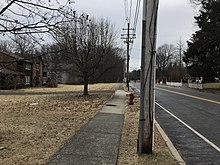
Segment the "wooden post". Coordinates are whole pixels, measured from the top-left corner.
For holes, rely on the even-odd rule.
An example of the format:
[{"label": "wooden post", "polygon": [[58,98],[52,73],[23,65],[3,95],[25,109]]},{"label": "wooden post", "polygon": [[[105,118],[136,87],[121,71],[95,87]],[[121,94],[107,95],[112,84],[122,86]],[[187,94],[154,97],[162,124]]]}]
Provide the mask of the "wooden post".
[{"label": "wooden post", "polygon": [[141,72],[141,88],[140,93],[141,91],[140,102],[140,115],[139,122],[138,143],[138,147],[137,149],[139,154],[145,153],[152,154],[153,150],[153,142],[154,122],[155,100],[155,92],[154,90],[155,82],[156,50],[155,52],[156,46],[156,31],[157,15],[159,0],[144,0],[143,7],[144,7],[143,11],[142,34],[142,39]]}]

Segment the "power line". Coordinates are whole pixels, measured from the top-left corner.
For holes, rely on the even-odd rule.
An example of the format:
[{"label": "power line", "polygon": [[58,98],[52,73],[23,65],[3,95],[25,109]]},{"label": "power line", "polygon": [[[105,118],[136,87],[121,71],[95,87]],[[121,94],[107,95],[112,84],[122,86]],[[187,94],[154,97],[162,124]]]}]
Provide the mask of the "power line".
[{"label": "power line", "polygon": [[124,4],[125,14],[126,21],[128,21],[129,20],[128,15],[128,4],[127,0],[124,0]]},{"label": "power line", "polygon": [[132,9],[132,0],[130,0],[130,9],[129,14],[130,12],[129,17],[129,24],[131,21]]},{"label": "power line", "polygon": [[[125,17],[125,20],[130,23],[132,22],[132,18],[133,18],[133,24],[134,33],[136,32],[137,24],[138,21],[140,8],[141,4],[141,0],[136,0],[136,4],[134,8],[133,7],[133,5],[132,0],[130,0],[130,4],[128,1],[129,0],[124,0]],[[134,17],[132,17],[132,16],[133,13],[134,13]],[[133,9],[136,11],[133,12]]]},{"label": "power line", "polygon": [[[126,21],[128,25],[128,28],[124,28],[123,30],[127,30],[127,34],[122,34],[122,39],[125,39],[125,43],[127,44],[127,59],[128,59],[127,63],[129,63],[129,62],[130,55],[133,47],[134,42],[133,39],[137,36],[135,36],[137,25],[139,15],[141,0],[136,0],[136,5],[134,6],[132,2],[132,0],[124,0],[124,4],[125,14]],[[131,24],[132,21],[133,23],[133,27],[130,28]],[[134,32],[130,32],[131,29]],[[129,64],[128,65],[127,67],[129,67]],[[134,16],[132,15],[133,13],[134,15]],[[133,11],[134,9],[134,13]]]},{"label": "power line", "polygon": [[134,29],[130,28],[130,24],[128,21],[127,25],[127,28],[123,28],[123,30],[127,30],[127,33],[125,34],[121,34],[121,39],[124,39],[125,40],[124,43],[127,44],[127,70],[126,79],[128,90],[129,92],[129,80],[130,82],[129,77],[129,68],[130,52],[130,43],[133,43],[133,39],[135,38],[135,34],[129,32]]},{"label": "power line", "polygon": [[[130,9],[129,13],[130,13],[129,19],[129,23],[132,22],[132,17],[133,18],[133,32],[135,34],[136,33],[138,18],[139,18],[139,14],[140,8],[141,0],[137,0],[136,2],[136,6],[133,8],[132,7],[132,0],[130,2]],[[133,46],[134,42],[132,42],[129,50],[131,53]],[[132,9],[136,9],[135,10],[135,12],[133,12],[132,11]],[[132,16],[132,13],[134,13],[134,17],[133,17]]]},{"label": "power line", "polygon": [[137,0],[136,4],[135,13],[133,26],[134,28],[134,33],[136,33],[136,29],[139,16],[140,7],[141,1],[142,0]]}]

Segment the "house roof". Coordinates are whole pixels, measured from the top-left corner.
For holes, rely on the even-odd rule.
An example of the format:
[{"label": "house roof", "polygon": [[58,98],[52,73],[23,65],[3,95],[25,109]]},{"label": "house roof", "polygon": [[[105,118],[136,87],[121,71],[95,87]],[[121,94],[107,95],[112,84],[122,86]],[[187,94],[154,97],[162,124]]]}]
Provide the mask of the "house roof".
[{"label": "house roof", "polygon": [[21,56],[11,53],[10,53],[0,50],[0,52],[6,55],[14,58],[17,59],[21,60],[25,58],[19,57]]},{"label": "house roof", "polygon": [[38,63],[41,59],[42,62],[42,57],[38,56],[34,56],[32,57],[26,58],[21,55],[19,55],[12,53],[7,52],[0,50],[0,53],[4,54],[13,58],[16,60],[17,60],[21,61],[20,60],[24,61],[28,63],[33,63],[34,61]]},{"label": "house roof", "polygon": [[17,72],[12,70],[6,69],[0,69],[0,73],[8,75],[10,74],[15,75],[25,75],[21,72]]}]

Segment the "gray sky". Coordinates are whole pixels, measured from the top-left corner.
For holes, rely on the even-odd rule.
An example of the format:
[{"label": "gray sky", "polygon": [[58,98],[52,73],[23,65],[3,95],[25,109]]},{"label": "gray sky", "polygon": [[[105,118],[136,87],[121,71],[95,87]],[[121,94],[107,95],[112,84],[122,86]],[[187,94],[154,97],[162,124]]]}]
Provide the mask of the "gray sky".
[{"label": "gray sky", "polygon": [[[180,38],[185,42],[190,39],[192,34],[196,29],[194,22],[195,9],[190,5],[189,0],[159,0],[158,26],[157,37],[157,47],[165,43],[172,44],[176,45]],[[127,3],[128,10],[130,7],[130,2],[132,2],[131,25],[133,25],[134,20],[134,14],[137,0],[79,0],[75,0],[75,10],[77,10],[77,13],[80,14],[84,12],[92,17],[101,18],[107,18],[115,25],[117,32],[118,41],[120,46],[126,47],[126,46],[121,39],[121,34],[127,31],[122,32],[122,28],[126,28],[127,24],[125,14],[125,7],[124,2],[128,2]],[[130,68],[131,70],[136,69],[140,67],[140,59],[141,53],[140,55],[141,43],[141,32],[142,10],[142,4],[143,0],[141,2],[139,17],[139,21],[137,25],[136,38],[134,42],[133,48],[131,52]]]},{"label": "gray sky", "polygon": [[[180,38],[185,42],[191,38],[191,34],[195,31],[196,28],[194,24],[194,10],[190,4],[188,0],[160,0],[159,5],[158,26],[157,47],[165,43],[172,44],[176,45]],[[122,32],[123,34],[122,28],[126,28],[127,24],[125,20],[125,15],[124,0],[75,0],[75,10],[79,13],[84,12],[91,16],[99,18],[103,17],[105,18],[109,18],[112,23],[115,24],[118,34],[118,40],[121,42],[118,44],[125,46],[124,42],[120,38]],[[134,44],[131,52],[130,69],[132,70],[140,67],[140,61],[141,35],[142,6],[141,2],[141,7],[139,15],[139,21],[137,27],[137,34],[136,32],[137,37]],[[136,0],[132,0],[132,5],[131,24],[133,24],[133,19],[136,4]],[[131,0],[127,0],[129,6]]]},{"label": "gray sky", "polygon": [[[185,42],[190,39],[192,34],[196,29],[194,22],[195,9],[190,5],[189,0],[159,0],[158,26],[157,37],[157,47],[165,43],[172,44],[176,45],[180,38]],[[127,24],[125,14],[125,3],[126,1],[129,9],[130,2],[132,1],[132,11],[130,24],[133,25],[134,13],[137,0],[79,0],[75,0],[75,8],[78,14],[84,12],[91,16],[98,18],[107,18],[115,25],[117,32],[117,39],[119,43],[119,46],[127,47],[120,38],[122,33],[123,33],[122,28],[126,28]],[[132,70],[140,67],[140,59],[141,53],[140,55],[141,43],[141,32],[142,10],[142,2],[141,5],[139,15],[139,21],[137,26],[136,37],[137,37],[134,42],[133,48],[131,52],[130,69]]]},{"label": "gray sky", "polygon": [[[194,10],[190,4],[188,0],[160,0],[159,5],[158,26],[157,47],[165,43],[172,44],[176,45],[180,38],[185,42],[190,39],[191,35],[195,30],[196,28],[194,24]],[[83,11],[94,17],[98,17],[110,18],[111,22],[115,24],[118,31],[118,38],[120,41],[120,35],[123,31],[121,29],[126,27],[125,15],[124,0],[88,0],[90,1],[84,0],[75,0],[75,8],[79,13]],[[142,4],[141,3],[141,9],[139,15],[139,20],[137,28],[137,37],[133,46],[132,53],[131,51],[130,69],[132,70],[140,67],[140,56],[141,56],[140,52],[141,44],[140,46],[141,41],[140,37],[141,33],[142,8]],[[132,16],[134,15],[134,11],[136,3],[137,2],[133,0]],[[133,16],[131,19],[131,24],[133,24]],[[121,40],[120,44],[125,46]],[[131,0],[127,0],[129,4]]]}]

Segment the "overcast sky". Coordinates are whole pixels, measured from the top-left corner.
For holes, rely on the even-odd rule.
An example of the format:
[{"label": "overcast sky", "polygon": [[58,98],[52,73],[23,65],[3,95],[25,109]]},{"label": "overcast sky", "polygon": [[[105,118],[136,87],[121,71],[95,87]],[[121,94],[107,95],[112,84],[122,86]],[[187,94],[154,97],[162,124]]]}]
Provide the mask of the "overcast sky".
[{"label": "overcast sky", "polygon": [[[166,43],[175,45],[181,38],[184,42],[190,38],[192,33],[194,32],[196,28],[194,22],[194,10],[190,4],[188,0],[160,0],[159,5],[158,26],[157,47],[162,45]],[[126,27],[124,1],[125,0],[75,0],[75,8],[78,13],[84,12],[90,15],[98,18],[102,17],[109,18],[112,23],[115,24],[118,34],[118,40],[120,40],[120,35],[123,31],[121,29]],[[137,28],[137,37],[131,53],[130,69],[132,70],[140,67],[140,50],[141,44],[140,46],[141,41],[140,37],[141,33],[142,8],[142,4],[141,3],[141,9],[139,15],[139,20]],[[133,20],[134,10],[137,2],[133,0],[132,9],[131,24],[133,24]],[[120,45],[125,44],[121,41]],[[126,0],[129,2],[131,0]]]},{"label": "overcast sky", "polygon": [[[159,0],[158,26],[157,29],[157,47],[158,47],[166,43],[168,44],[172,44],[176,45],[180,39],[185,42],[191,38],[193,32],[197,29],[194,22],[195,9],[191,5],[188,0]],[[119,43],[119,47],[124,46],[125,49],[126,46],[121,39],[121,34],[127,31],[122,32],[122,28],[127,28],[126,16],[125,15],[125,2],[127,2],[128,9],[132,1],[132,11],[130,24],[133,25],[134,15],[137,0],[79,0],[75,0],[75,9],[79,15],[84,12],[92,17],[99,18],[107,18],[114,24],[117,31],[117,40]],[[140,55],[141,43],[141,34],[142,10],[142,4],[143,0],[141,0],[141,5],[139,15],[139,21],[137,26],[136,37],[131,53],[130,68],[131,70],[140,68],[140,59],[141,53]],[[0,0],[0,6],[5,1]]]},{"label": "overcast sky", "polygon": [[[195,9],[191,5],[188,0],[159,0],[158,26],[157,31],[157,47],[162,45],[166,43],[176,45],[180,39],[185,42],[190,39],[192,34],[196,29],[194,22]],[[132,1],[131,25],[133,25],[134,13],[136,5],[137,0],[79,0],[75,0],[75,9],[79,15],[84,12],[92,17],[101,18],[107,18],[114,24],[117,31],[117,39],[119,42],[119,48],[121,45],[126,46],[120,38],[122,33],[123,33],[122,28],[126,28],[127,25],[126,20],[124,2],[127,2],[127,5],[130,6],[130,2]],[[139,21],[137,26],[136,37],[131,53],[130,68],[131,70],[140,68],[140,62],[141,34],[142,9],[142,2],[141,4],[139,15]]]}]

